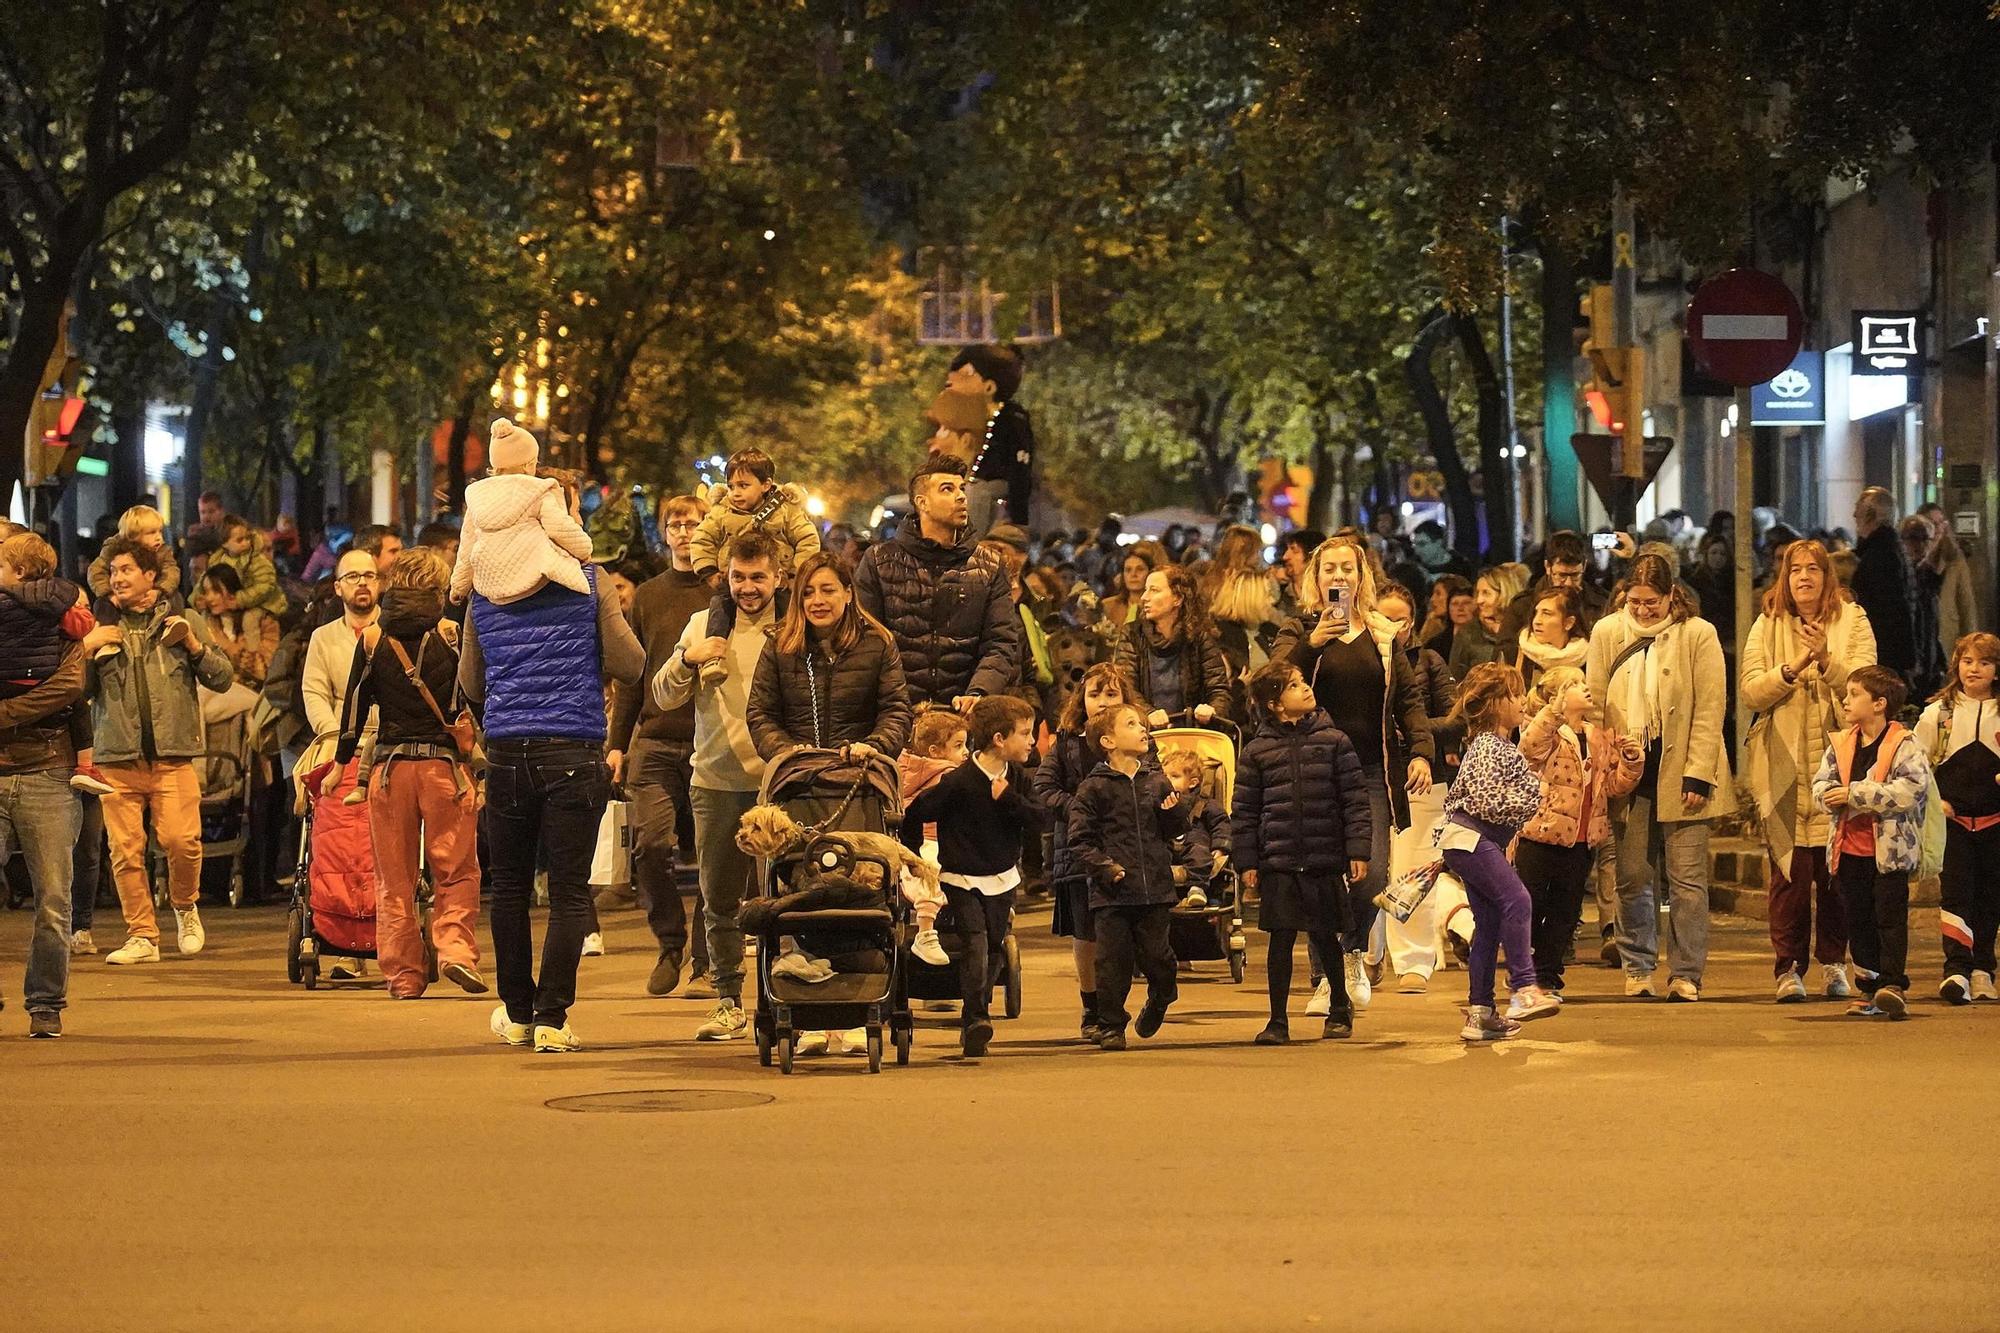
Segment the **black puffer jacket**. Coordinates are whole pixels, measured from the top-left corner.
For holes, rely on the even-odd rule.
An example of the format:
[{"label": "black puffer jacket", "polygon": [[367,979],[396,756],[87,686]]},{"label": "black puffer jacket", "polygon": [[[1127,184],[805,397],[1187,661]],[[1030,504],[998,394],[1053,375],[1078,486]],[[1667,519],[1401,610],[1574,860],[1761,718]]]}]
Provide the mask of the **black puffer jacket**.
[{"label": "black puffer jacket", "polygon": [[1079,788],[1068,812],[1068,845],[1090,881],[1091,907],[1152,905],[1176,902],[1181,896],[1173,881],[1174,841],[1185,833],[1189,822],[1187,804],[1177,802],[1172,809],[1162,810],[1160,804],[1173,794],[1172,785],[1159,769],[1143,768],[1130,777],[1101,762]]},{"label": "black puffer jacket", "polygon": [[964,694],[1000,694],[1013,685],[1017,673],[1021,628],[1006,572],[992,556],[978,552],[970,540],[948,547],[924,538],[914,517],[905,522],[894,540],[871,546],[854,573],[855,592],[863,607],[890,629],[900,653],[912,703],[944,703]]},{"label": "black puffer jacket", "polygon": [[460,656],[436,630],[445,608],[440,593],[426,589],[394,588],[384,594],[379,621],[381,636],[372,655],[357,640],[337,757],[343,763],[353,756],[361,738],[362,721],[378,708],[378,746],[425,744],[451,749],[454,739],[401,663],[392,644],[400,644],[445,719],[455,719],[459,706],[455,690]]},{"label": "black puffer jacket", "polygon": [[1193,638],[1180,631],[1166,652],[1178,651],[1180,670],[1180,699],[1168,698],[1164,686],[1157,695],[1154,666],[1156,642],[1150,625],[1142,619],[1127,626],[1114,649],[1114,661],[1126,670],[1152,706],[1174,714],[1206,703],[1222,716],[1229,716],[1232,699],[1232,672],[1218,635],[1213,631]]},{"label": "black puffer jacket", "polygon": [[862,741],[893,760],[906,744],[913,716],[900,659],[894,646],[866,627],[853,647],[835,659],[820,645],[798,653],[780,653],[774,640],[765,646],[752,683],[746,716],[751,739],[760,756],[768,760],[796,745],[830,749]]},{"label": "black puffer jacket", "polygon": [[0,675],[12,679],[48,679],[62,664],[68,644],[61,631],[60,622],[76,603],[80,592],[78,585],[58,577],[28,580],[0,588],[0,645],[4,645],[5,666]]},{"label": "black puffer jacket", "polygon": [[1284,724],[1268,719],[1240,754],[1234,789],[1231,828],[1233,864],[1241,871],[1344,873],[1349,860],[1369,860],[1372,843],[1372,819],[1364,775],[1352,744],[1323,711],[1316,710],[1295,724]]}]

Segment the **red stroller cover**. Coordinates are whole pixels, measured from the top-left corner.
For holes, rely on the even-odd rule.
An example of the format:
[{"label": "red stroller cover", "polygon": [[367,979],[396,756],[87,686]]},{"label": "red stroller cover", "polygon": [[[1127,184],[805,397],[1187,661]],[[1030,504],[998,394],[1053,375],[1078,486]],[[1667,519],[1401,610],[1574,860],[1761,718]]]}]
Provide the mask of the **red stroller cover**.
[{"label": "red stroller cover", "polygon": [[328,946],[372,956],[376,947],[377,890],[367,803],[344,804],[342,798],[354,789],[359,763],[358,757],[348,763],[332,796],[322,796],[319,788],[334,764],[325,763],[306,774],[306,788],[312,807],[309,892],[314,934]]}]

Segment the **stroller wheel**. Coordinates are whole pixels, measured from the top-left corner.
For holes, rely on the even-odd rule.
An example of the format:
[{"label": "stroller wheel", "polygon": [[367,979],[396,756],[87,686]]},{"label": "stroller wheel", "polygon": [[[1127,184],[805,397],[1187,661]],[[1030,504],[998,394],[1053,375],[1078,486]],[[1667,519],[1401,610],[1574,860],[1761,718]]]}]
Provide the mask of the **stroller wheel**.
[{"label": "stroller wheel", "polygon": [[241,908],[247,904],[246,882],[240,862],[232,868],[228,889],[228,902],[232,908]]},{"label": "stroller wheel", "polygon": [[1005,989],[1004,1012],[1006,1019],[1017,1019],[1022,1010],[1022,982],[1020,954],[1017,939],[1013,934],[1009,934],[1003,944],[1003,954],[1007,970]]},{"label": "stroller wheel", "polygon": [[868,1063],[868,1073],[873,1074],[880,1072],[883,1054],[883,1037],[879,1025],[870,1028],[867,1033],[866,1044]]},{"label": "stroller wheel", "polygon": [[760,1066],[768,1068],[772,1063],[772,1041],[769,1035],[760,1028],[755,1035],[756,1047]]},{"label": "stroller wheel", "polygon": [[286,944],[286,969],[288,982],[298,984],[302,979],[300,952],[304,937],[304,912],[295,906],[288,912]]},{"label": "stroller wheel", "polygon": [[1246,960],[1245,952],[1240,949],[1232,949],[1229,955],[1229,966],[1233,982],[1240,985],[1245,978]]},{"label": "stroller wheel", "polygon": [[319,976],[319,961],[316,955],[301,960],[300,967],[302,972],[304,985],[309,991],[317,989]]},{"label": "stroller wheel", "polygon": [[794,1036],[788,1032],[779,1037],[777,1041],[777,1056],[780,1072],[785,1075],[792,1074],[794,1051]]},{"label": "stroller wheel", "polygon": [[912,1032],[907,1028],[899,1028],[894,1034],[894,1042],[896,1063],[900,1066],[907,1066],[910,1060],[913,1038]]}]

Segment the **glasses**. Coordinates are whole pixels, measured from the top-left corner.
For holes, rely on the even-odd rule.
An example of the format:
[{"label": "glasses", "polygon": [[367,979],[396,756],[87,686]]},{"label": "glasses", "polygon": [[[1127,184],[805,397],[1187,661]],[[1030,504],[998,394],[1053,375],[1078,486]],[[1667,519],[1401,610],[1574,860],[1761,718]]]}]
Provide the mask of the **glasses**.
[{"label": "glasses", "polygon": [[374,572],[355,572],[339,576],[334,582],[341,584],[373,583],[379,581],[380,575]]},{"label": "glasses", "polygon": [[670,532],[679,531],[692,531],[699,527],[698,521],[690,520],[669,522],[665,526],[665,530]]}]

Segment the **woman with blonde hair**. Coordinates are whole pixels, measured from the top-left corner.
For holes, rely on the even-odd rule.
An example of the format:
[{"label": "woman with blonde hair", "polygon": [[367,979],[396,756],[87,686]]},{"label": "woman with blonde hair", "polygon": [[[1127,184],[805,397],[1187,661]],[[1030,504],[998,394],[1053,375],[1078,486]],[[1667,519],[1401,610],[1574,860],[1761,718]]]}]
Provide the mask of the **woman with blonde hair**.
[{"label": "woman with blonde hair", "polygon": [[1262,537],[1255,529],[1238,524],[1226,530],[1200,584],[1234,681],[1240,681],[1266,661],[1280,621],[1277,605],[1277,584],[1262,559]]},{"label": "woman with blonde hair", "polygon": [[1825,992],[1838,999],[1853,994],[1844,963],[1848,941],[1840,895],[1830,881],[1826,853],[1829,815],[1812,801],[1809,787],[1831,736],[1842,728],[1842,701],[1851,671],[1877,662],[1876,644],[1867,615],[1838,582],[1828,550],[1815,540],[1788,543],[1777,556],[1772,581],[1744,647],[1739,686],[1741,704],[1753,712],[1744,755],[1745,775],[1757,802],[1759,831],[1770,862],[1769,923],[1779,1003],[1805,1000],[1804,973],[1810,949],[1822,966]]},{"label": "woman with blonde hair", "polygon": [[1638,786],[1614,808],[1620,925],[1617,941],[1626,973],[1625,995],[1651,998],[1658,957],[1658,902],[1663,890],[1669,901],[1670,1001],[1697,1001],[1707,958],[1710,821],[1736,810],[1723,732],[1726,668],[1716,628],[1697,616],[1671,562],[1657,553],[1641,553],[1630,570],[1623,605],[1596,623],[1591,635],[1586,671],[1589,692],[1609,730],[1641,744],[1645,762]]},{"label": "woman with blonde hair", "polygon": [[1473,667],[1491,661],[1505,661],[1515,647],[1501,639],[1501,628],[1507,609],[1527,587],[1528,571],[1526,565],[1508,564],[1489,568],[1480,574],[1475,584],[1476,613],[1472,621],[1458,630],[1453,639],[1448,666],[1454,680],[1464,680]]},{"label": "woman with blonde hair", "polygon": [[[1396,646],[1398,626],[1375,610],[1376,585],[1364,538],[1342,534],[1328,539],[1311,557],[1302,585],[1306,613],[1287,622],[1280,630],[1270,658],[1297,665],[1335,725],[1347,734],[1362,764],[1370,799],[1374,839],[1365,877],[1348,885],[1349,918],[1343,939],[1347,992],[1356,1010],[1367,1008],[1371,990],[1363,960],[1376,913],[1374,898],[1386,884],[1392,835],[1410,824],[1409,797],[1430,788],[1433,745],[1423,697],[1407,657]],[[1330,986],[1322,994],[1330,1003]]]}]

